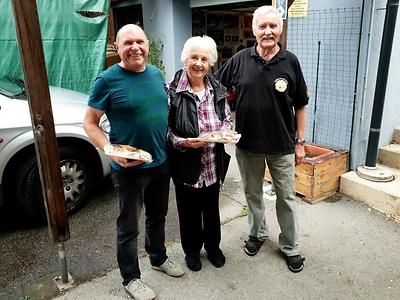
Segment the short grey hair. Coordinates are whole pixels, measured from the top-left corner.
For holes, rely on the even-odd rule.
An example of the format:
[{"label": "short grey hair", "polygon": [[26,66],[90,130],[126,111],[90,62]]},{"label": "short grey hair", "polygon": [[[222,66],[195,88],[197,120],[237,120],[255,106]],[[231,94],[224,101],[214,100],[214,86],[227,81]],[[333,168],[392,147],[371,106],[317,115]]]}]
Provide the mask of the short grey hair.
[{"label": "short grey hair", "polygon": [[273,15],[276,19],[280,28],[280,32],[282,33],[283,27],[283,21],[282,16],[275,7],[269,5],[265,5],[258,8],[254,11],[253,16],[252,23],[253,33],[256,29],[257,23],[257,21],[260,16],[264,16]]},{"label": "short grey hair", "polygon": [[209,65],[212,66],[214,65],[218,58],[217,46],[215,42],[211,37],[207,36],[203,35],[205,36],[195,36],[190,38],[185,42],[181,55],[181,61],[185,66],[185,64],[187,60],[190,56],[193,50],[197,49],[204,50],[209,54]]}]

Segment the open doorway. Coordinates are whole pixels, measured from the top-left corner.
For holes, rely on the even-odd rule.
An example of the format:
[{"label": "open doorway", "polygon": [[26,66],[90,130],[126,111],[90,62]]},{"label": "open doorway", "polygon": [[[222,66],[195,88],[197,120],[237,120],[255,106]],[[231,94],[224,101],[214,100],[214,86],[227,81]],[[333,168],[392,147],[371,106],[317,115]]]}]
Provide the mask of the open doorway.
[{"label": "open doorway", "polygon": [[119,56],[114,46],[114,43],[116,38],[116,34],[120,28],[127,24],[137,24],[143,28],[143,12],[141,4],[132,4],[131,1],[121,0],[113,0],[111,3],[109,18],[108,30],[107,39],[106,62],[105,66],[106,68],[120,61]]},{"label": "open doorway", "polygon": [[136,24],[143,28],[143,19],[142,6],[141,4],[121,6],[121,2],[119,2],[118,5],[112,5],[112,10],[114,22],[114,31],[116,32],[123,26],[127,24]]},{"label": "open doorway", "polygon": [[217,69],[221,66],[233,55],[239,50],[244,48],[253,46],[255,42],[255,38],[252,33],[252,14],[257,7],[264,5],[270,5],[272,1],[248,1],[244,2],[234,3],[219,5],[205,6],[192,8],[192,35],[207,35],[213,38],[217,44],[218,56]]}]

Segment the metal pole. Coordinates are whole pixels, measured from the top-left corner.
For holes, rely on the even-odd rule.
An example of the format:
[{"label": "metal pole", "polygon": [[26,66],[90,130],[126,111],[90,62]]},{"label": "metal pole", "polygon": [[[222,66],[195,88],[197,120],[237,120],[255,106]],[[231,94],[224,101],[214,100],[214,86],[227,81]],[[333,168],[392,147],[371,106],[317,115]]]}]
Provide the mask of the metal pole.
[{"label": "metal pole", "polygon": [[63,242],[59,243],[58,244],[58,251],[59,259],[61,270],[61,275],[62,283],[68,283],[68,276],[66,258],[64,244]]},{"label": "metal pole", "polygon": [[365,167],[368,168],[375,168],[376,164],[379,144],[379,139],[382,119],[387,81],[389,67],[390,63],[391,53],[396,22],[399,0],[388,0],[387,2],[384,26],[378,70],[376,84],[373,107],[367,151]]},{"label": "metal pole", "polygon": [[317,105],[318,91],[319,73],[320,59],[320,55],[321,41],[318,41],[318,45],[317,64],[316,76],[315,91],[315,97],[313,115],[313,129],[312,142],[315,143],[316,141],[316,127],[317,109]]}]

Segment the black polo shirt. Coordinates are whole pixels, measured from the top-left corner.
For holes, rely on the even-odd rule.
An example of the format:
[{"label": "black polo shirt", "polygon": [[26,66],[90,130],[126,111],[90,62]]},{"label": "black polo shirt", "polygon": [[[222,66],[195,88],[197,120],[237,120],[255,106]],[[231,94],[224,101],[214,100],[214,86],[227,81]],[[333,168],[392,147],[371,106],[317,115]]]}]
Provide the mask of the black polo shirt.
[{"label": "black polo shirt", "polygon": [[256,46],[244,49],[230,58],[214,75],[224,85],[228,88],[235,87],[237,95],[236,116],[236,129],[242,136],[237,146],[255,153],[276,154],[287,154],[294,153],[294,142],[296,135],[295,109],[308,104],[308,92],[298,59],[295,55],[281,47],[280,51],[268,62],[267,62],[257,54]]}]

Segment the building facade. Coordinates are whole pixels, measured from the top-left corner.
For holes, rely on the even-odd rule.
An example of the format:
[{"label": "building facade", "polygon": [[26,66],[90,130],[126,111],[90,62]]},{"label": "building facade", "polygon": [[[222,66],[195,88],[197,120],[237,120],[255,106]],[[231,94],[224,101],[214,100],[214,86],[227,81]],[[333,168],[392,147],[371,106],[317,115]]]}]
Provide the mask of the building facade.
[{"label": "building facade", "polygon": [[[287,48],[298,56],[310,91],[310,103],[308,107],[307,136],[308,141],[327,146],[350,151],[350,168],[353,169],[365,162],[376,80],[381,74],[377,74],[386,8],[386,0],[367,1],[363,0],[331,0],[325,1],[309,0],[306,15],[301,17],[288,17]],[[211,36],[217,41],[220,64],[234,54],[241,41],[244,46],[250,46],[255,42],[251,30],[251,14],[256,7],[271,3],[271,1],[187,0],[121,0],[111,2],[114,20],[119,18],[115,11],[125,11],[132,6],[141,11],[134,22],[139,22],[147,33],[158,37],[164,45],[162,58],[165,66],[167,82],[172,77],[175,71],[181,68],[180,55],[184,42],[192,35],[206,34]],[[400,92],[396,85],[400,75],[400,22],[397,18],[386,91],[384,110],[379,145],[385,145],[391,142],[393,131],[400,123]]]}]

